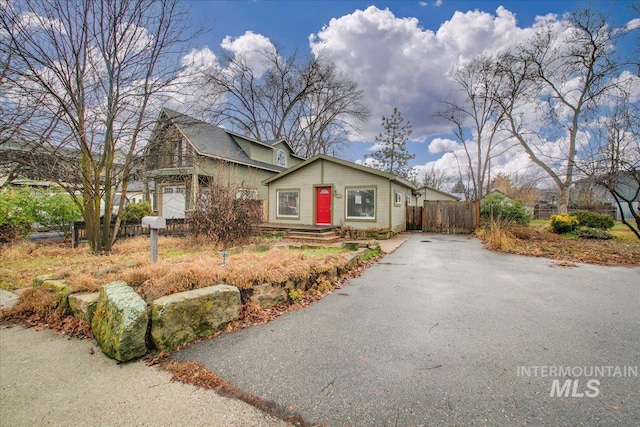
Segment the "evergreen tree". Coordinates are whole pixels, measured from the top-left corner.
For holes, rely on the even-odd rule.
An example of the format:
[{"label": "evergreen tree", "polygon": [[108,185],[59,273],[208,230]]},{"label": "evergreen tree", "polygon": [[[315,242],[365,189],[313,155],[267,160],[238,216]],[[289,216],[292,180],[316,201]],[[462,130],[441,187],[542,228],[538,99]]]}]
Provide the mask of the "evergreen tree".
[{"label": "evergreen tree", "polygon": [[375,160],[378,169],[401,177],[409,179],[411,174],[411,169],[408,162],[416,156],[408,153],[406,143],[412,132],[412,127],[409,121],[405,123],[398,109],[394,108],[393,115],[389,118],[383,116],[382,121],[383,132],[376,137],[376,143],[381,147],[367,157]]}]

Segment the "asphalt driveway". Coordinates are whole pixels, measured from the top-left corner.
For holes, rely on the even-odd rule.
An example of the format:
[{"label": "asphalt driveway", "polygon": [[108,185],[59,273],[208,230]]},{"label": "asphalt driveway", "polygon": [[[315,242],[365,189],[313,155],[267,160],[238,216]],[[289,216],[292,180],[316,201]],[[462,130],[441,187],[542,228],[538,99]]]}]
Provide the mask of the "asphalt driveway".
[{"label": "asphalt driveway", "polygon": [[550,260],[499,254],[484,250],[479,240],[464,236],[412,234],[405,244],[344,287],[306,309],[290,313],[271,323],[217,337],[179,352],[176,358],[201,362],[210,370],[248,392],[288,407],[311,422],[339,426],[492,425],[640,425],[640,269],[580,265],[576,267],[559,267]]}]

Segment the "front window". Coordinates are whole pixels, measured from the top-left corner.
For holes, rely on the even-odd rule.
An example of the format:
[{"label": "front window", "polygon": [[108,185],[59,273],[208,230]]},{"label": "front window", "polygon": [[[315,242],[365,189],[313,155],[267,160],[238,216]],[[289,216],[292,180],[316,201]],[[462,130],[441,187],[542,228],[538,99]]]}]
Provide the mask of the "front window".
[{"label": "front window", "polygon": [[285,191],[277,191],[277,203],[278,201],[277,216],[280,217],[299,218],[299,190],[287,190]]},{"label": "front window", "polygon": [[366,189],[347,189],[347,219],[375,219],[375,189],[371,188]]},{"label": "front window", "polygon": [[395,205],[401,205],[402,201],[402,194],[398,192],[395,192],[395,199],[394,201]]}]

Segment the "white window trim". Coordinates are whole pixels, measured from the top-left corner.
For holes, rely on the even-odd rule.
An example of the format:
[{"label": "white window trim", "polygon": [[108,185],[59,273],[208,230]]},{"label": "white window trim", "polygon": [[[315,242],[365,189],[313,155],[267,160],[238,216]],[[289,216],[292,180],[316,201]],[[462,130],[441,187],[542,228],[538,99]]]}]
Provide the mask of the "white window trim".
[{"label": "white window trim", "polygon": [[[276,190],[276,218],[300,218],[300,190],[296,189],[284,189],[282,190]],[[281,214],[280,209],[280,193],[297,193],[297,205],[296,207],[298,211],[297,215]]]},{"label": "white window trim", "polygon": [[[287,156],[286,152],[282,149],[278,149],[276,152],[276,165],[279,166],[283,167],[287,167]],[[278,162],[280,154],[282,154],[284,160],[282,164]]]}]

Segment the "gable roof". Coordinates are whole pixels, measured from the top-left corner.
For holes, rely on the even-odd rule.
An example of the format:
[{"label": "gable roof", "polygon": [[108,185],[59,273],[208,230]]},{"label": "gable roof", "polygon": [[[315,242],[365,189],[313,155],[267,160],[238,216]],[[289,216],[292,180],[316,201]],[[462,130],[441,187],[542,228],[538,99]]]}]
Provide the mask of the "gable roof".
[{"label": "gable roof", "polygon": [[449,197],[453,198],[459,201],[460,197],[454,195],[434,188],[427,186],[423,186],[417,189],[417,191],[421,193],[422,196],[424,196],[423,192],[422,194],[422,190],[428,190]]},{"label": "gable roof", "polygon": [[262,182],[263,186],[268,184],[292,173],[306,166],[319,160],[327,161],[350,168],[375,175],[398,183],[412,190],[415,190],[415,186],[405,179],[392,174],[344,160],[322,154],[319,154],[286,170],[263,181]]},{"label": "gable roof", "polygon": [[[285,170],[286,168],[272,164],[251,159],[235,140],[234,137],[240,137],[254,144],[261,145],[273,149],[271,145],[243,136],[206,122],[163,107],[161,114],[164,114],[171,122],[193,146],[196,152],[201,155],[215,158],[277,172]],[[292,150],[292,155],[296,154]],[[283,140],[279,140],[275,142],[280,142]]]}]

